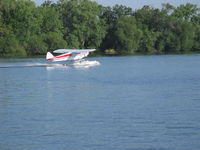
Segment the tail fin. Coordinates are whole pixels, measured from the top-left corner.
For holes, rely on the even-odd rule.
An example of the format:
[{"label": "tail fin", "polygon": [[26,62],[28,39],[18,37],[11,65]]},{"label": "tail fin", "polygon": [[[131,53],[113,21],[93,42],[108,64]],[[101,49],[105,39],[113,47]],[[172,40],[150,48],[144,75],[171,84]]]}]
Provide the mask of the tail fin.
[{"label": "tail fin", "polygon": [[51,54],[53,53],[47,52],[46,56],[46,60],[50,61],[51,60],[55,57]]}]

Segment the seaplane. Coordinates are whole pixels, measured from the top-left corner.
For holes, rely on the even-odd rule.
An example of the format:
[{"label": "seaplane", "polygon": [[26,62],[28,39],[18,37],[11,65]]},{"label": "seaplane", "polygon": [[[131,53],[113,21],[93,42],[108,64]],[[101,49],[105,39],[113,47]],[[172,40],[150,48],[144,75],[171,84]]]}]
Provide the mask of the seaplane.
[{"label": "seaplane", "polygon": [[[68,61],[79,61],[83,59],[83,58],[88,56],[90,52],[93,52],[97,49],[56,49],[58,50],[54,50],[53,53],[52,55],[52,53],[53,52],[47,52],[46,56],[46,60],[52,62]],[[53,54],[57,54],[58,54],[60,55],[54,56]]]},{"label": "seaplane", "polygon": [[50,62],[62,62],[64,61],[69,63],[67,64],[61,64],[63,65],[56,64],[52,65],[58,67],[58,65],[62,67],[64,66],[65,67],[86,68],[94,66],[97,66],[101,64],[97,61],[87,61],[83,59],[89,55],[89,53],[93,52],[97,49],[58,49],[51,52],[47,52],[46,56],[46,60]]}]

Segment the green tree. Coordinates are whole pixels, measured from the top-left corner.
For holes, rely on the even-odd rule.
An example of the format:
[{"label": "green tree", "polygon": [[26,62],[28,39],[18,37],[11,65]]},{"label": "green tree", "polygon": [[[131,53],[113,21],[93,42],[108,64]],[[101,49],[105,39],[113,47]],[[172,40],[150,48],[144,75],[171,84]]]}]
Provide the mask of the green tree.
[{"label": "green tree", "polygon": [[137,51],[139,47],[139,43],[142,33],[142,31],[137,28],[137,26],[135,18],[131,16],[124,16],[119,19],[115,27],[116,29],[114,34],[115,38],[115,47],[114,47],[118,52],[119,53],[126,53],[128,54],[133,53]]},{"label": "green tree", "polygon": [[194,25],[196,30],[195,33],[194,43],[193,50],[198,51],[200,51],[200,13],[196,14],[198,15],[193,16],[193,18],[191,20]]},{"label": "green tree", "polygon": [[174,12],[175,7],[172,5],[168,3],[163,3],[162,6],[162,11],[167,14],[170,15]]},{"label": "green tree", "polygon": [[19,43],[14,34],[10,33],[8,34],[6,34],[2,36],[0,36],[0,56],[3,57],[14,57],[25,56],[26,54],[26,53],[23,47],[21,47]]},{"label": "green tree", "polygon": [[33,35],[35,36],[31,36],[29,41],[28,41],[26,50],[28,54],[28,55],[32,56],[37,55],[42,55],[46,53],[49,49],[49,48],[48,44],[44,42],[43,36],[37,35]]},{"label": "green tree", "polygon": [[61,48],[59,49],[66,47],[66,43],[63,39],[62,37],[62,33],[52,32],[48,32],[47,34],[43,34],[43,41],[47,44],[48,48],[48,50],[53,50],[57,49]]},{"label": "green tree", "polygon": [[[147,28],[142,30],[142,35],[140,40],[138,52],[147,53],[151,53],[156,52],[155,44],[158,37],[160,33],[158,32],[149,31]],[[160,52],[158,49],[157,52]]]},{"label": "green tree", "polygon": [[193,50],[196,51],[200,51],[200,26],[197,26],[196,29],[196,33],[194,39]]},{"label": "green tree", "polygon": [[110,25],[114,25],[117,21],[120,18],[124,16],[132,16],[133,12],[131,8],[129,7],[124,6],[122,5],[118,5],[118,4],[113,7],[114,8],[108,7],[102,7],[101,11],[102,11],[101,15],[100,17],[106,21],[106,24]]},{"label": "green tree", "polygon": [[172,32],[168,30],[167,32],[167,30],[165,31],[161,34],[159,36],[157,39],[156,44],[155,42],[155,47],[158,51],[167,53],[172,52],[177,52],[181,49],[180,44],[180,42],[178,38],[177,40],[175,33]]},{"label": "green tree", "polygon": [[[67,43],[64,39],[63,28],[63,24],[61,19],[60,18],[60,14],[56,7],[55,8],[53,4],[52,6],[50,1],[48,1],[44,3],[40,9],[40,11],[42,15],[41,30],[42,36],[42,41],[46,43],[44,44],[43,45],[43,50],[47,45],[47,50],[52,50],[60,48],[64,48],[67,47]],[[45,44],[46,46],[44,46]],[[43,52],[45,52],[44,50]]]},{"label": "green tree", "polygon": [[105,27],[102,25],[104,24],[101,19],[99,19],[100,10],[100,6],[95,2],[94,2],[87,0],[60,0],[59,4],[59,8],[61,11],[62,18],[65,30],[64,35],[69,47],[74,48],[98,48],[100,45],[105,35]]},{"label": "green tree", "polygon": [[35,8],[36,7],[34,2],[30,1],[26,1],[20,0],[16,2],[16,7],[13,14],[11,19],[10,22],[12,26],[13,31],[19,41],[21,45],[25,47],[26,46],[26,42],[30,39],[30,37],[33,32],[36,25],[36,23],[34,17],[33,12]]},{"label": "green tree", "polygon": [[166,22],[167,16],[166,12],[164,11],[159,10],[149,6],[145,6],[141,9],[140,9],[134,13],[134,15],[136,18],[138,23],[140,23],[147,26],[149,31],[150,30],[156,32],[163,32],[165,29]]},{"label": "green tree", "polygon": [[8,57],[25,56],[26,54],[26,53],[24,49],[20,44],[13,31],[12,24],[13,23],[12,21],[15,10],[17,6],[16,6],[17,4],[15,0],[9,0],[7,1],[0,1],[0,56],[3,57]]},{"label": "green tree", "polygon": [[175,8],[173,14],[172,12],[172,16],[173,16],[180,20],[187,21],[191,21],[192,18],[196,15],[197,15],[200,9],[196,7],[198,6],[197,5],[193,5],[193,4],[188,3],[184,5],[180,5],[179,7]]},{"label": "green tree", "polygon": [[126,16],[132,16],[133,12],[131,8],[121,5],[115,5],[115,6],[111,8],[112,7],[102,7],[101,12],[100,18],[106,22],[106,35],[101,44],[101,48],[104,50],[109,49],[113,49],[118,47],[115,45],[116,41],[116,25],[119,19]]},{"label": "green tree", "polygon": [[172,25],[170,29],[170,27],[161,34],[158,39],[156,43],[157,47],[156,45],[157,49],[158,49],[162,50],[166,52],[176,52],[191,51],[194,43],[195,33],[195,29],[193,24],[183,21],[176,21],[175,23],[174,21],[173,27]]}]

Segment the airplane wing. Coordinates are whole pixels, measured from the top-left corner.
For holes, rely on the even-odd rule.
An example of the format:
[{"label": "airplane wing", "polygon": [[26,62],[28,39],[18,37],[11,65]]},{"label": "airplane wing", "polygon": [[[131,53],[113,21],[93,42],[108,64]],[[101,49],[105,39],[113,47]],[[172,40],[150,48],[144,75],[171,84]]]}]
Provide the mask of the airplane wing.
[{"label": "airplane wing", "polygon": [[64,54],[62,53],[67,53],[78,52],[76,53],[85,52],[92,52],[96,50],[97,49],[56,49],[58,50],[54,50],[53,53],[59,53]]}]

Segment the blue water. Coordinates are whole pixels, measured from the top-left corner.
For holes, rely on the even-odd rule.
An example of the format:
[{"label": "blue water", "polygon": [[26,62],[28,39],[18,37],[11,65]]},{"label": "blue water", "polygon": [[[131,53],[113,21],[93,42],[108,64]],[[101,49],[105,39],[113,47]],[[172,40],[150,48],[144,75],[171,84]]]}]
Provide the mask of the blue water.
[{"label": "blue water", "polygon": [[[88,68],[63,67],[59,68],[53,67],[49,68],[44,66],[38,67],[22,67],[0,68],[0,150],[200,150],[200,55],[166,55],[162,56],[140,56],[118,57],[107,57],[89,58],[89,60],[98,60],[102,65]],[[41,59],[0,59],[0,66],[14,65],[14,66],[31,64],[46,63]]]}]

